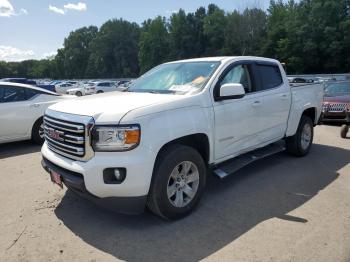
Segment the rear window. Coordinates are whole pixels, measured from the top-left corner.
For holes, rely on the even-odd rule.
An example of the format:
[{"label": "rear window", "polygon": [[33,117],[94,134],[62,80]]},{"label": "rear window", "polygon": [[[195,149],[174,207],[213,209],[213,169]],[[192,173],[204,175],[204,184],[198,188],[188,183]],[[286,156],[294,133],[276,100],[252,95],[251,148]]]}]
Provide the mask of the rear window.
[{"label": "rear window", "polygon": [[26,88],[25,93],[26,91],[26,98],[29,99],[30,99],[37,95],[41,93],[41,92],[38,91],[30,88]]},{"label": "rear window", "polygon": [[276,65],[257,65],[261,78],[261,90],[265,90],[274,88],[280,86],[283,82],[280,70],[278,66]]}]

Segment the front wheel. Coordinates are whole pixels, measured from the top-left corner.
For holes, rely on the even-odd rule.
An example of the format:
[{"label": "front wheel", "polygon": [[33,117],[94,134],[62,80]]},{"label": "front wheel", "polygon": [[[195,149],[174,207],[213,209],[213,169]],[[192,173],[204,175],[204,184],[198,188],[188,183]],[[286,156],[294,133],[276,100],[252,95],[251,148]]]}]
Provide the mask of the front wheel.
[{"label": "front wheel", "polygon": [[158,159],[154,170],[151,188],[149,193],[147,207],[155,214],[166,219],[177,219],[185,216],[193,210],[199,201],[205,186],[206,176],[206,166],[201,156],[196,150],[191,147],[180,145],[174,145],[170,146],[162,152]]},{"label": "front wheel", "polygon": [[76,96],[80,97],[81,95],[82,97],[82,92],[78,91],[77,93],[76,91]]},{"label": "front wheel", "polygon": [[340,135],[342,138],[346,138],[347,134],[349,130],[349,126],[347,125],[342,125],[341,128]]},{"label": "front wheel", "polygon": [[313,140],[314,131],[313,128],[313,122],[310,117],[302,115],[296,134],[294,136],[286,138],[286,146],[287,152],[293,155],[300,157],[307,155],[310,150]]},{"label": "front wheel", "polygon": [[97,91],[97,94],[100,94],[105,93],[101,90]]},{"label": "front wheel", "polygon": [[44,140],[45,140],[44,133],[44,128],[43,119],[41,118],[37,120],[33,126],[32,131],[32,141],[35,143],[40,145],[43,144]]}]

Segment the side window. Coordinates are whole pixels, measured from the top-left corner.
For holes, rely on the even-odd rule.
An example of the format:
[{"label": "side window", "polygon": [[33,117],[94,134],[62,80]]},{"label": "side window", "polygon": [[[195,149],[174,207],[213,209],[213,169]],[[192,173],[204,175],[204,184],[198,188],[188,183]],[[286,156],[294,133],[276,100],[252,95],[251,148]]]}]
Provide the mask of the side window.
[{"label": "side window", "polygon": [[27,100],[32,98],[38,94],[40,94],[40,92],[36,90],[30,88],[26,88],[25,92],[26,94],[26,98]]},{"label": "side window", "polygon": [[24,88],[16,87],[12,87],[8,86],[4,88],[3,97],[3,101],[1,101],[5,103],[10,102],[14,102],[25,101],[26,99],[25,89]]},{"label": "side window", "polygon": [[220,82],[220,86],[224,84],[231,83],[238,83],[242,84],[244,88],[246,93],[250,93],[253,91],[252,86],[251,78],[249,72],[248,66],[246,65],[237,65],[227,72],[223,79]]},{"label": "side window", "polygon": [[257,67],[260,73],[261,81],[261,86],[259,91],[270,89],[280,86],[283,82],[280,70],[278,66],[276,65],[257,65]]}]

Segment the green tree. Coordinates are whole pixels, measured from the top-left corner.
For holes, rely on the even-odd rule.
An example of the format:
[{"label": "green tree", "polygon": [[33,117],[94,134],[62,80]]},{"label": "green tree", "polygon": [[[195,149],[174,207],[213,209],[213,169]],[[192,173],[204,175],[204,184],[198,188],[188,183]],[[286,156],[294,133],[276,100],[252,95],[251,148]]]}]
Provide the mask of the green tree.
[{"label": "green tree", "polygon": [[165,18],[159,16],[153,20],[149,19],[143,23],[142,30],[140,37],[139,46],[139,56],[140,70],[142,73],[161,63],[166,61],[169,55],[169,34],[166,27],[166,22]]},{"label": "green tree", "polygon": [[171,49],[170,58],[174,60],[179,59],[188,58],[192,55],[190,51],[192,43],[189,38],[190,28],[188,24],[186,15],[185,10],[181,9],[176,13],[172,14],[170,18],[169,28],[170,40],[170,47]]},{"label": "green tree", "polygon": [[208,6],[208,13],[204,19],[204,23],[203,27],[204,31],[204,35],[205,35],[207,40],[207,44],[205,54],[210,56],[221,55],[224,53],[225,35],[225,30],[227,22],[227,18],[224,11],[215,5],[213,4]]},{"label": "green tree", "polygon": [[94,26],[84,27],[74,31],[70,33],[68,37],[64,40],[64,75],[68,78],[84,78],[87,65],[90,55],[90,45],[91,41],[95,39],[98,31],[98,28]]},{"label": "green tree", "polygon": [[86,77],[99,77],[103,78],[126,77],[133,77],[137,76],[139,72],[138,53],[138,46],[140,31],[139,26],[135,23],[131,23],[121,19],[117,20],[110,20],[102,25],[96,37],[91,44],[91,52],[88,63],[88,67],[86,73]]},{"label": "green tree", "polygon": [[247,9],[242,13],[235,11],[227,15],[227,23],[225,33],[225,49],[224,51],[225,55],[261,55],[262,51],[261,47],[266,40],[266,13],[262,10],[254,8],[255,9]]}]

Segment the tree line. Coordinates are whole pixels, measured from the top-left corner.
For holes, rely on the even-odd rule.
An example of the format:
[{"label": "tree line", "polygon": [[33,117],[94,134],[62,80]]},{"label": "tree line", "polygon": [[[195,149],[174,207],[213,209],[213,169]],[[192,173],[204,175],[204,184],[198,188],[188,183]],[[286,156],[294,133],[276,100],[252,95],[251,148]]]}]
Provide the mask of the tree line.
[{"label": "tree line", "polygon": [[49,59],[37,60],[30,60],[19,62],[0,62],[0,77],[19,77],[64,79],[137,77],[138,75],[163,62],[180,59],[209,56],[244,55],[264,56],[278,59],[286,64],[289,74],[308,73],[344,73],[350,71],[350,0],[301,0],[297,3],[293,0],[286,2],[279,0],[272,0],[267,11],[257,8],[248,8],[241,12],[237,10],[228,12],[211,3],[207,8],[201,6],[194,12],[186,12],[181,9],[167,18],[159,16],[145,21],[141,25],[121,19],[109,20],[99,28],[95,26],[85,27],[72,31],[64,41],[63,48],[57,50],[57,55]]}]

